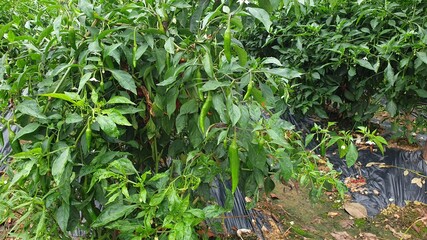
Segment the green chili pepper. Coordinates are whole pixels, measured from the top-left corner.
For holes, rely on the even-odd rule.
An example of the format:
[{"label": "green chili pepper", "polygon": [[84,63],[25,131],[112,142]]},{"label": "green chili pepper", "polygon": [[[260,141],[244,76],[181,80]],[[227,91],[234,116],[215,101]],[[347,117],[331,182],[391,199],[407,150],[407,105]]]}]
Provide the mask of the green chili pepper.
[{"label": "green chili pepper", "polygon": [[231,62],[231,35],[232,37],[231,30],[230,20],[229,18],[227,25],[227,27],[224,34],[224,53],[226,58],[228,62]]},{"label": "green chili pepper", "polygon": [[230,164],[231,175],[232,187],[232,193],[234,193],[237,188],[239,179],[240,161],[238,154],[238,149],[236,133],[235,133],[234,137],[229,147],[228,152],[228,156]]},{"label": "green chili pepper", "polygon": [[89,122],[88,125],[85,131],[86,148],[87,152],[89,152],[91,147],[92,135],[91,125]]},{"label": "green chili pepper", "polygon": [[208,94],[207,98],[202,107],[201,112],[199,117],[199,121],[200,129],[203,135],[204,133],[205,135],[205,119],[212,105],[212,96],[211,92],[208,92]]},{"label": "green chili pepper", "polygon": [[253,86],[253,81],[251,80],[248,85],[247,88],[246,94],[244,96],[243,100],[247,100],[250,96],[252,92]]},{"label": "green chili pepper", "polygon": [[69,40],[71,48],[76,49],[77,49],[76,42],[76,35],[75,30],[73,26],[72,25],[69,29],[68,33],[69,35]]}]

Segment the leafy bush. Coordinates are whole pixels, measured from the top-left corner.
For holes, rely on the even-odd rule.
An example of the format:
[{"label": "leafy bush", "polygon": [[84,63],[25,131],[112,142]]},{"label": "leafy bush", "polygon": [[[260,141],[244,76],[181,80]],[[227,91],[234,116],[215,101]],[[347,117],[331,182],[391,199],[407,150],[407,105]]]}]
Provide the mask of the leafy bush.
[{"label": "leafy bush", "polygon": [[427,9],[426,1],[342,1],[304,1],[284,1],[275,17],[273,30],[268,34],[262,33],[255,27],[243,34],[244,44],[258,56],[263,56],[267,52],[272,52],[286,66],[291,66],[304,73],[301,78],[290,80],[289,85],[291,95],[289,101],[295,112],[314,113],[323,118],[349,119],[354,122],[365,123],[372,118],[373,114],[383,106],[393,117],[400,112],[411,112],[418,103],[427,97],[425,77],[427,73],[427,21],[425,17]]},{"label": "leafy bush", "polygon": [[[326,173],[317,169],[318,156],[306,151],[299,132],[280,116],[288,109],[285,98],[290,80],[301,77],[299,72],[285,67],[275,58],[255,58],[247,54],[244,47],[237,37],[239,32],[245,30],[244,19],[260,22],[268,32],[271,24],[268,13],[254,4],[225,3],[200,0],[195,6],[193,1],[125,1],[119,4],[115,2],[82,0],[65,2],[40,1],[16,8],[8,2],[10,7],[3,9],[6,23],[0,29],[2,55],[0,69],[0,105],[4,110],[2,122],[9,131],[9,141],[13,149],[9,165],[0,185],[0,223],[12,218],[16,222],[9,235],[21,238],[64,238],[77,229],[83,230],[88,237],[100,239],[118,236],[124,239],[157,237],[175,239],[188,239],[195,236],[195,227],[206,218],[216,217],[233,206],[216,206],[204,192],[215,177],[232,181],[232,189],[227,194],[229,199],[238,185],[250,196],[259,197],[261,188],[268,193],[275,187],[270,175],[283,180],[298,179],[302,184],[313,186],[313,196],[318,196],[326,186],[336,186],[342,195],[345,189],[337,179],[338,173],[332,170]],[[11,118],[6,117],[8,112],[14,113]],[[15,11],[18,17],[11,17]]]}]

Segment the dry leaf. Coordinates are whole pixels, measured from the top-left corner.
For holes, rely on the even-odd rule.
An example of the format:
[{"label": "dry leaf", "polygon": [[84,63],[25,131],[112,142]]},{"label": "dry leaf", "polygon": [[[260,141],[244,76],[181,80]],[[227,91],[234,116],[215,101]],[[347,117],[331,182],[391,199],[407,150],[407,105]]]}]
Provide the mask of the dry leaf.
[{"label": "dry leaf", "polygon": [[346,219],[339,221],[340,226],[345,229],[351,228],[354,224],[354,220],[349,219]]},{"label": "dry leaf", "polygon": [[245,197],[245,201],[248,203],[252,202],[252,199],[248,197]]},{"label": "dry leaf", "polygon": [[344,206],[344,208],[352,217],[357,218],[366,218],[368,214],[367,213],[367,209],[362,205],[358,203],[345,203]]},{"label": "dry leaf", "polygon": [[413,237],[409,234],[398,232],[390,226],[388,225],[386,225],[386,229],[387,228],[392,232],[394,236],[400,239],[403,239],[404,240],[412,238]]},{"label": "dry leaf", "polygon": [[236,232],[237,236],[241,238],[239,239],[242,239],[243,240],[242,235],[247,234],[249,234],[253,232],[249,229],[238,229]]},{"label": "dry leaf", "polygon": [[369,233],[362,233],[360,234],[361,238],[361,239],[366,240],[378,240],[378,238],[375,234]]},{"label": "dry leaf", "polygon": [[355,239],[346,232],[333,232],[335,233],[331,233],[331,234],[335,239],[336,240],[353,240]]},{"label": "dry leaf", "polygon": [[328,214],[328,216],[333,218],[334,217],[338,216],[340,214],[337,212],[328,212],[327,216]]},{"label": "dry leaf", "polygon": [[413,178],[411,181],[412,184],[416,184],[418,187],[422,188],[423,184],[423,180],[420,178]]},{"label": "dry leaf", "polygon": [[279,198],[276,194],[272,193],[270,194],[270,198],[275,199],[279,199]]},{"label": "dry leaf", "polygon": [[377,165],[380,167],[384,165],[385,165],[385,163],[377,162],[370,162],[366,164],[366,167],[369,167]]},{"label": "dry leaf", "polygon": [[407,170],[404,171],[404,176],[407,176],[409,173],[409,171]]}]

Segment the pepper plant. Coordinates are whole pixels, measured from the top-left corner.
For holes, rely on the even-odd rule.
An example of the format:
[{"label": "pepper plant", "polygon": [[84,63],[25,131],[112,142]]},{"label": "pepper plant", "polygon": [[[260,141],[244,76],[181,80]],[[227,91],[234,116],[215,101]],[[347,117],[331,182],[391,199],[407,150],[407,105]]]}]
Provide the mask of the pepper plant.
[{"label": "pepper plant", "polygon": [[8,157],[7,171],[0,186],[0,222],[14,221],[9,236],[21,238],[68,238],[77,230],[88,238],[109,239],[113,236],[123,239],[159,238],[186,239],[196,238],[196,229],[204,219],[215,217],[233,207],[216,205],[205,191],[215,179],[232,180],[232,190],[227,193],[230,200],[238,185],[250,196],[260,197],[261,189],[268,192],[275,188],[271,175],[283,180],[297,179],[321,192],[326,181],[337,187],[341,194],[345,191],[333,170],[325,174],[317,170],[313,154],[307,151],[293,125],[281,118],[287,106],[288,81],[301,77],[302,73],[285,66],[276,58],[255,58],[247,53],[237,33],[244,30],[246,19],[261,23],[264,31],[269,32],[271,28],[270,14],[255,2],[213,1],[160,0],[115,2],[99,0],[41,1],[15,5],[6,0],[8,8],[3,9],[0,48],[2,52],[0,67],[0,105],[3,109],[2,122],[8,129],[12,151]]},{"label": "pepper plant", "polygon": [[250,51],[258,56],[264,56],[268,52],[279,59],[286,66],[293,66],[303,73],[302,79],[295,79],[289,82],[292,90],[290,100],[294,111],[304,114],[315,114],[320,117],[342,122],[346,121],[352,126],[367,124],[378,110],[386,110],[392,117],[410,114],[427,98],[426,72],[427,64],[427,47],[426,16],[427,8],[426,1],[417,0],[413,1],[398,0],[394,1],[375,0],[371,1],[352,1],[348,0],[334,1],[318,1],[282,1],[280,10],[272,14],[273,29],[268,33],[262,32],[255,26],[242,33],[242,40]]}]

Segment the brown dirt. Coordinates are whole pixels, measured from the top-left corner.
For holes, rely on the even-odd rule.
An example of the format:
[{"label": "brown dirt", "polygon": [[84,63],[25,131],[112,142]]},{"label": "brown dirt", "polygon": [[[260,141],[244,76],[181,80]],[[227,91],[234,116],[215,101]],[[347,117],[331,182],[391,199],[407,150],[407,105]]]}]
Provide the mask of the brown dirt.
[{"label": "brown dirt", "polygon": [[276,190],[265,200],[257,205],[277,217],[285,230],[272,239],[329,239],[334,240],[357,239],[369,240],[414,239],[427,239],[427,205],[419,203],[409,203],[406,207],[402,208],[391,206],[374,218],[353,219],[343,208],[343,202],[337,200],[333,195],[325,196],[316,203],[311,202],[308,198],[308,190],[303,188],[298,190],[289,188],[282,185],[278,184]]}]

